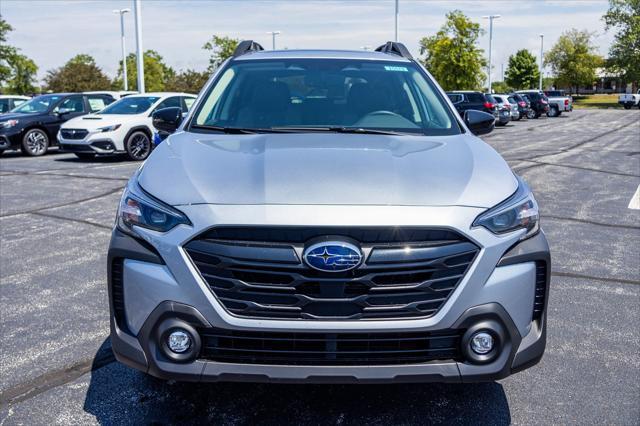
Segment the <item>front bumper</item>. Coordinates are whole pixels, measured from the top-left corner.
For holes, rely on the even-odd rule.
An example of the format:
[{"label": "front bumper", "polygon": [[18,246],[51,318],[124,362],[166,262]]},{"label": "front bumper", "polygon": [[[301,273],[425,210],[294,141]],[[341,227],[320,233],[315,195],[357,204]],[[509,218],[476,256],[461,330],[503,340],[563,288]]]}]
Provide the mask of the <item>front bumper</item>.
[{"label": "front bumper", "polygon": [[101,155],[105,155],[124,152],[122,145],[121,137],[119,137],[119,132],[108,132],[106,133],[93,131],[88,133],[83,139],[66,139],[58,132],[57,137],[58,143],[61,151],[75,153],[91,153]]},{"label": "front bumper", "polygon": [[22,133],[20,129],[10,129],[6,130],[4,129],[0,131],[0,150],[16,149],[20,146],[22,139]]},{"label": "front bumper", "polygon": [[[465,382],[495,380],[535,364],[542,358],[546,339],[546,302],[548,293],[550,263],[548,246],[543,233],[515,245],[517,235],[502,241],[495,247],[483,247],[482,254],[460,287],[438,314],[426,319],[371,321],[322,321],[250,320],[229,315],[199,279],[192,266],[180,253],[180,247],[169,241],[158,241],[152,233],[146,233],[142,239],[133,238],[115,229],[109,251],[109,285],[112,347],[117,359],[125,364],[161,378],[194,381],[220,381],[344,383],[363,382]],[[362,332],[438,332],[454,330],[463,333],[476,324],[489,321],[502,331],[501,349],[497,358],[486,364],[479,364],[464,358],[398,365],[275,365],[248,363],[218,362],[199,357],[187,363],[170,361],[157,346],[159,330],[167,320],[180,320],[197,330],[238,330],[281,333],[294,331],[347,333]],[[545,265],[543,308],[541,315],[534,317],[537,264]],[[122,275],[114,280],[114,262],[122,258]],[[189,214],[197,228],[198,215]],[[481,238],[486,231],[474,230]],[[295,208],[289,219],[295,221]],[[239,223],[246,223],[245,218],[238,217]],[[194,235],[190,230],[184,237]],[[182,241],[183,236],[174,236]]]}]

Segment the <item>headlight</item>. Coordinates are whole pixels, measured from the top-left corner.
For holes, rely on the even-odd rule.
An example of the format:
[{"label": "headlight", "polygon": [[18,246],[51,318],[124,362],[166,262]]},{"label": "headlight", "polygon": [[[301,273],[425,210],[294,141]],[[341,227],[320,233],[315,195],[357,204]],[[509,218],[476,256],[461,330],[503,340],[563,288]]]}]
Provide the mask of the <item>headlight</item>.
[{"label": "headlight", "polygon": [[109,132],[114,131],[121,127],[121,124],[114,124],[116,125],[107,126],[96,129],[102,132]]},{"label": "headlight", "polygon": [[129,233],[135,233],[133,226],[138,226],[161,232],[166,232],[180,224],[191,224],[188,218],[181,212],[167,205],[145,193],[140,187],[137,182],[137,176],[134,176],[125,189],[120,201],[117,216],[117,225],[123,231]]},{"label": "headlight", "polygon": [[538,232],[539,228],[539,216],[538,205],[528,186],[522,179],[517,177],[519,185],[515,194],[503,202],[477,217],[472,226],[482,226],[496,234],[502,234],[521,229],[527,230],[520,240],[528,238]]},{"label": "headlight", "polygon": [[0,122],[0,127],[5,128],[10,128],[16,126],[19,122],[19,120],[11,119],[13,120],[9,120],[2,122]]}]

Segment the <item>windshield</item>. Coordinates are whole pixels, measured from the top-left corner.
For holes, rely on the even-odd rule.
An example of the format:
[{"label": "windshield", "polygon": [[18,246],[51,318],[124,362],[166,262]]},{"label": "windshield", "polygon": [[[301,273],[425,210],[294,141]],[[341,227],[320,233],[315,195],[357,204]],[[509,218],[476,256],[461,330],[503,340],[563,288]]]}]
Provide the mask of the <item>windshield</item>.
[{"label": "windshield", "polygon": [[12,110],[11,112],[22,113],[38,113],[47,112],[50,108],[52,106],[58,102],[62,97],[58,95],[43,95],[32,99],[29,101],[20,105]]},{"label": "windshield", "polygon": [[347,59],[293,59],[245,60],[233,63],[223,71],[194,114],[190,130],[209,131],[232,128],[259,131],[279,130],[286,131],[334,131],[353,129],[388,131],[403,133],[438,135],[460,134],[460,128],[434,85],[414,63]]},{"label": "windshield", "polygon": [[123,98],[111,104],[99,112],[98,114],[117,114],[130,115],[143,113],[150,109],[152,106],[160,97],[154,96],[143,97],[137,96],[135,97],[129,97]]}]

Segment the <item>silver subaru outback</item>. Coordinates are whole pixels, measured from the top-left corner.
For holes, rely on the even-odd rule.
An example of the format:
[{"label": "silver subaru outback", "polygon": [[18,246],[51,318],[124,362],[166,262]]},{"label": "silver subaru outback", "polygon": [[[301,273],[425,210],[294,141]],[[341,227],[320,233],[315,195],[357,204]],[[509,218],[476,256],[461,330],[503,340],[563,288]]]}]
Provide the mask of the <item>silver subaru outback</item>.
[{"label": "silver subaru outback", "polygon": [[402,44],[389,42],[374,51],[264,50],[256,42],[246,41],[214,73],[186,118],[179,107],[156,111],[153,123],[160,132],[170,133],[128,183],[121,199],[108,255],[112,347],[118,361],[159,378],[193,381],[314,382],[466,382],[496,380],[536,364],[543,355],[546,339],[546,310],[549,291],[550,258],[548,245],[539,225],[538,205],[527,185],[491,147],[475,136],[493,131],[494,116],[469,110],[460,118],[440,87]]}]

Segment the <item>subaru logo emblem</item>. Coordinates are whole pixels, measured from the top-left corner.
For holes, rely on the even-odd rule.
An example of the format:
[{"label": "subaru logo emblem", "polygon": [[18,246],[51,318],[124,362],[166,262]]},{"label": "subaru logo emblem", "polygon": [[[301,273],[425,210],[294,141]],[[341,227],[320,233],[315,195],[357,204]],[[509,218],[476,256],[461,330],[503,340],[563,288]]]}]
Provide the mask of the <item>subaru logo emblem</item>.
[{"label": "subaru logo emblem", "polygon": [[312,268],[320,271],[331,272],[340,272],[350,270],[356,268],[362,262],[363,256],[361,250],[356,246],[347,242],[341,241],[326,241],[314,244],[305,249],[303,256],[305,263]]}]

